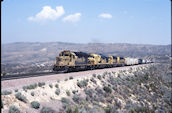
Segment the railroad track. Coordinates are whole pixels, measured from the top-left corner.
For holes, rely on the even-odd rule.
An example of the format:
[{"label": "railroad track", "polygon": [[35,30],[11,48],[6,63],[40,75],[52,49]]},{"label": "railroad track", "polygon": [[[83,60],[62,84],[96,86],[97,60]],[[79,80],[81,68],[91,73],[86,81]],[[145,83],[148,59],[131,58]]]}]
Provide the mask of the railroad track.
[{"label": "railroad track", "polygon": [[[60,72],[41,72],[35,73],[23,74],[13,75],[9,75],[1,76],[1,81],[9,80],[16,79],[26,78],[33,77],[44,76],[48,75],[52,75],[62,73],[66,73],[62,71]],[[88,71],[86,70],[81,70],[84,71]],[[144,64],[140,64],[138,65],[142,65]],[[124,66],[119,66],[122,67]],[[96,70],[95,68],[94,70]],[[69,71],[68,73],[70,73]]]},{"label": "railroad track", "polygon": [[54,72],[39,72],[37,73],[21,74],[13,75],[11,75],[1,76],[1,81],[8,80],[17,79],[24,78],[35,77],[48,75],[58,74]]},{"label": "railroad track", "polygon": [[[7,75],[1,76],[1,81],[9,80],[16,79],[26,78],[33,77],[44,76],[48,75],[52,75],[62,73],[66,73],[66,71],[62,71],[58,72],[43,72],[33,73],[23,74],[11,75]],[[68,71],[67,73],[74,72],[78,72],[76,71],[69,71],[71,72]],[[88,71],[86,70],[81,70],[84,71]],[[95,68],[94,70],[96,70]]]}]

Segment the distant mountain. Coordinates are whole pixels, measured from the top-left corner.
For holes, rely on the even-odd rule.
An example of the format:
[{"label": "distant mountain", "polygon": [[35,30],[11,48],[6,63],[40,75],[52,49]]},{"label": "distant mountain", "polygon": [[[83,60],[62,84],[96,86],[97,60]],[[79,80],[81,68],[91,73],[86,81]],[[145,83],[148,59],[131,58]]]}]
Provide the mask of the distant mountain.
[{"label": "distant mountain", "polygon": [[33,43],[20,42],[22,43],[17,42],[19,43],[2,44],[2,48],[1,49],[2,53],[1,59],[1,63],[6,64],[6,63],[11,64],[19,63],[23,64],[27,64],[38,63],[55,61],[55,57],[58,56],[59,52],[64,50],[79,51],[90,53],[100,53],[106,55],[113,55],[125,57],[139,57],[158,56],[170,56],[171,54],[171,45],[155,45],[137,44],[117,43],[93,43],[83,44],[71,43],[55,42],[41,43],[37,42]]},{"label": "distant mountain", "polygon": [[110,44],[104,43],[90,43],[86,44],[68,43],[58,42],[38,43],[40,42],[31,43],[19,42],[21,43],[2,44],[1,51],[1,75],[8,75],[15,74],[30,73],[46,71],[52,71],[52,66],[54,65],[56,57],[58,56],[60,52],[64,50],[79,51],[90,53],[95,53],[107,55],[112,55],[126,57],[148,58],[156,62],[170,62],[170,58],[171,52],[170,47],[171,49],[171,45],[149,45],[137,44],[111,43]]}]

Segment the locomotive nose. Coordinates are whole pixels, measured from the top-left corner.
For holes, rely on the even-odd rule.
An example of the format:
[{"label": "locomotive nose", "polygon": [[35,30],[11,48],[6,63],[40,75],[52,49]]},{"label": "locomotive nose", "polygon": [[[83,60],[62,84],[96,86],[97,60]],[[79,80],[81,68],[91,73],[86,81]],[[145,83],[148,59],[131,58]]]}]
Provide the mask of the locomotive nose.
[{"label": "locomotive nose", "polygon": [[56,57],[56,64],[59,64],[62,60],[62,58],[58,57]]},{"label": "locomotive nose", "polygon": [[59,57],[56,58],[57,61],[61,61],[63,59]]}]

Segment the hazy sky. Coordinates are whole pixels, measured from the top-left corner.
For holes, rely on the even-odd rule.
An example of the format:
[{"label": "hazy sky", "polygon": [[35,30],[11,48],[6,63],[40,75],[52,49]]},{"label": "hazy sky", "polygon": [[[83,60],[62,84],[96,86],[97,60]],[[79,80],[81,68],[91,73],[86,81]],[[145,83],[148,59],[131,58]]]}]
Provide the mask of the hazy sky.
[{"label": "hazy sky", "polygon": [[149,44],[160,44],[162,45],[171,43],[171,31],[170,0],[4,0],[2,3],[2,43],[23,42],[63,42],[86,43],[94,42],[107,43],[126,43]]}]

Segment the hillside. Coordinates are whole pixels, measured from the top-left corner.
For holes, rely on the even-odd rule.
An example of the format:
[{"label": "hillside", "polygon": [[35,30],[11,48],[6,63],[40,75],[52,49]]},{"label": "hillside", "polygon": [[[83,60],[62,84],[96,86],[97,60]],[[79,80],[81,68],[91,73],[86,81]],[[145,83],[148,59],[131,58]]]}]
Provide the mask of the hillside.
[{"label": "hillside", "polygon": [[51,65],[55,62],[55,57],[58,56],[59,52],[65,50],[77,51],[81,51],[90,53],[99,53],[107,55],[114,55],[126,57],[149,57],[153,58],[156,56],[170,56],[170,45],[148,45],[136,44],[110,43],[111,44],[103,43],[91,43],[85,44],[69,43],[55,42],[41,43],[37,42],[33,43],[28,43],[22,42],[20,43],[2,44],[2,53],[1,59],[2,71],[6,73],[16,73],[21,71],[19,70],[23,70],[23,68],[27,70],[32,67],[36,70],[40,70],[51,69]]},{"label": "hillside", "polygon": [[151,45],[131,44],[111,44],[95,43],[81,44],[67,43],[55,42],[52,42],[48,43],[16,43],[6,44],[2,44],[2,63],[29,63],[38,62],[36,63],[54,60],[57,55],[58,57],[59,52],[63,50],[81,51],[85,52],[100,53],[108,55],[115,55],[127,57],[129,56],[132,57],[138,57],[153,56],[151,55],[158,56],[162,56],[166,55],[170,56],[170,45]]},{"label": "hillside", "polygon": [[[1,103],[3,103],[1,107],[3,113],[7,113],[10,111],[18,111],[30,113],[171,113],[172,111],[171,104],[172,106],[171,97],[171,79],[170,65],[164,64],[147,64],[143,65],[139,65],[130,67],[123,67],[104,69],[96,71],[96,70],[89,72],[82,72],[70,73],[52,76],[46,77],[21,79],[14,81],[3,81],[2,86],[2,90],[3,89],[1,93],[2,99]],[[4,86],[8,88],[8,90],[3,90]],[[20,87],[16,85],[20,83]]]}]

